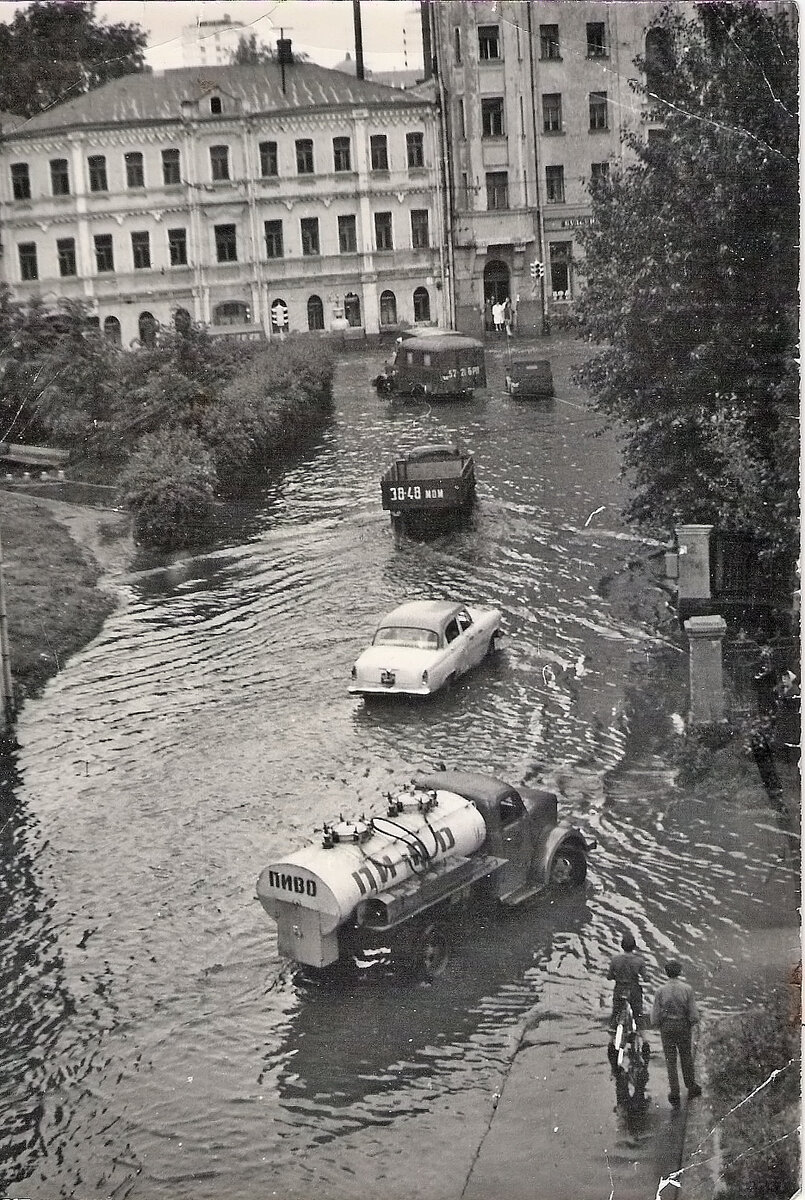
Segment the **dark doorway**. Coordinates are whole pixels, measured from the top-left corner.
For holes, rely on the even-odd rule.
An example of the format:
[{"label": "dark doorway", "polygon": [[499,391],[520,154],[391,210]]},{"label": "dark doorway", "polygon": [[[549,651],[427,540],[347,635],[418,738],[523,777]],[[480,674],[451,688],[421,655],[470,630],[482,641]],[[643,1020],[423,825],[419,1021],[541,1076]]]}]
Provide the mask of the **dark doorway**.
[{"label": "dark doorway", "polygon": [[484,331],[490,331],[494,328],[492,312],[492,306],[496,303],[503,303],[510,294],[510,270],[506,263],[500,260],[494,259],[486,263],[484,270],[483,282],[484,298]]}]

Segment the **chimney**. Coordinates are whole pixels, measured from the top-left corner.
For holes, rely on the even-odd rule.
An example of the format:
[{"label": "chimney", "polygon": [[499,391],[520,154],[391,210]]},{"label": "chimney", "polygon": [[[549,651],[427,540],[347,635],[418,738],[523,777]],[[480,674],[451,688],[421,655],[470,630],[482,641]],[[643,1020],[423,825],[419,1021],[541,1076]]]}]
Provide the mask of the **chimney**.
[{"label": "chimney", "polygon": [[353,11],[356,57],[356,78],[361,80],[365,79],[362,31],[362,23],[360,5],[360,0],[353,0]]},{"label": "chimney", "polygon": [[431,20],[429,8],[429,0],[420,0],[420,12],[423,52],[424,79],[430,79],[435,74],[431,34]]}]

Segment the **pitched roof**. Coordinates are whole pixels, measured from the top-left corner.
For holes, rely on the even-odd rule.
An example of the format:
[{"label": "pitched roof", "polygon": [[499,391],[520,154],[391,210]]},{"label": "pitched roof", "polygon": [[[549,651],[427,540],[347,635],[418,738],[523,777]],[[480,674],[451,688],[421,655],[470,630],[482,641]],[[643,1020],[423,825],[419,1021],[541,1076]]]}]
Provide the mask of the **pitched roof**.
[{"label": "pitched roof", "polygon": [[[217,92],[238,102],[240,112],[251,113],[297,112],[302,110],[354,106],[406,107],[412,104],[427,104],[427,100],[388,86],[356,78],[312,63],[296,62],[285,66],[285,90],[282,86],[282,68],[276,63],[249,66],[215,65],[167,70],[163,72],[129,74],[30,118],[16,134],[24,134],[67,128],[175,120],[182,116],[182,101],[193,101]],[[220,121],[222,116],[199,113],[198,119]]]}]

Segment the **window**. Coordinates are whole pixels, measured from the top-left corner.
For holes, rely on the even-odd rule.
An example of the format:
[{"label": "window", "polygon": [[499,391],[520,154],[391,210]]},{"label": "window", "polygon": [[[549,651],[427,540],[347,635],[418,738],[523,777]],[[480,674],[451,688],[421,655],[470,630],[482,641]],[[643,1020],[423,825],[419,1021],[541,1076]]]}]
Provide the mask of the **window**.
[{"label": "window", "polygon": [[587,58],[598,58],[607,56],[605,25],[603,22],[588,22],[586,26],[587,36]]},{"label": "window", "polygon": [[610,165],[607,160],[602,162],[596,162],[591,164],[591,183],[596,184],[608,180],[609,176],[609,171]]},{"label": "window", "polygon": [[192,323],[190,313],[184,307],[178,307],[173,314],[173,321],[176,332],[182,334],[187,334],[191,331]]},{"label": "window", "polygon": [[132,232],[131,237],[133,265],[135,269],[147,269],[151,267],[150,243],[150,234],[146,231]]},{"label": "window", "polygon": [[397,319],[396,298],[394,293],[389,290],[385,290],[381,293],[380,300],[380,325],[397,325]]},{"label": "window", "polygon": [[156,339],[158,324],[152,313],[145,311],[140,314],[138,321],[138,328],[139,338],[142,344],[146,346],[154,346]]},{"label": "window", "polygon": [[103,332],[105,337],[115,344],[120,345],[122,340],[120,322],[115,316],[109,316],[104,319]]},{"label": "window", "polygon": [[260,165],[260,172],[262,177],[273,177],[278,175],[278,157],[277,144],[274,140],[259,143]]},{"label": "window", "polygon": [[605,130],[608,128],[607,119],[607,92],[591,92],[589,98],[590,126],[590,131]]},{"label": "window", "polygon": [[89,182],[90,192],[104,192],[108,190],[107,180],[106,163],[105,156],[102,155],[88,156]]},{"label": "window", "polygon": [[350,327],[361,327],[361,311],[360,300],[357,294],[353,293],[347,293],[344,298],[344,315]]},{"label": "window", "polygon": [[267,259],[279,259],[284,257],[284,252],[283,229],[282,220],[276,219],[264,221],[264,230],[266,253]]},{"label": "window", "polygon": [[544,93],[542,97],[543,123],[543,131],[547,133],[561,132],[562,126],[562,111],[561,94],[557,93],[553,94]]},{"label": "window", "polygon": [[302,251],[303,255],[308,256],[320,255],[319,230],[319,223],[318,218],[302,218],[300,222],[301,231]]},{"label": "window", "polygon": [[215,181],[224,181],[230,179],[229,162],[229,147],[225,145],[218,145],[210,147],[211,178]]},{"label": "window", "polygon": [[423,287],[418,287],[413,294],[413,298],[414,318],[415,322],[425,322],[430,321],[431,317],[429,292]]},{"label": "window", "polygon": [[297,170],[298,174],[310,174],[314,173],[313,143],[311,139],[301,139],[296,141],[296,156]]},{"label": "window", "polygon": [[240,301],[228,301],[217,305],[213,311],[213,324],[218,325],[238,325],[251,323],[251,309],[247,303]]},{"label": "window", "polygon": [[187,233],[185,228],[168,229],[168,241],[170,265],[175,266],[187,265],[188,260],[187,255]]},{"label": "window", "polygon": [[221,114],[223,110],[221,97],[217,96],[212,96],[210,99],[210,113],[216,115]]},{"label": "window", "polygon": [[487,210],[508,209],[508,172],[486,172]]},{"label": "window", "polygon": [[30,184],[29,167],[27,163],[13,163],[10,168],[11,174],[13,197],[16,200],[25,200],[30,199],[31,193]]},{"label": "window", "polygon": [[500,58],[499,27],[496,25],[492,26],[478,26],[479,52],[479,57],[481,61],[495,60]]},{"label": "window", "polygon": [[307,310],[308,328],[312,331],[324,330],[324,313],[322,299],[316,295],[311,295],[307,302]]},{"label": "window", "polygon": [[456,65],[460,65],[462,62],[461,35],[461,30],[457,26],[454,30],[453,46],[454,50],[454,61]]},{"label": "window", "polygon": [[57,255],[59,271],[60,276],[65,277],[74,276],[77,274],[76,261],[75,240],[73,238],[57,239]]},{"label": "window", "polygon": [[181,180],[180,150],[173,148],[162,150],[162,163],[163,183],[166,185],[172,185],[179,184]]},{"label": "window", "polygon": [[503,98],[483,98],[481,102],[482,136],[487,137],[500,137],[504,134],[503,119]]},{"label": "window", "polygon": [[338,217],[339,249],[341,253],[355,252],[357,248],[356,233],[356,217],[353,215],[343,215]]},{"label": "window", "polygon": [[114,271],[113,240],[111,234],[94,235],[94,243],[96,263],[96,270],[100,273]]},{"label": "window", "polygon": [[19,254],[21,280],[25,281],[38,280],[38,274],[37,251],[36,242],[20,243],[18,248]]},{"label": "window", "polygon": [[424,136],[422,132],[408,132],[406,136],[407,160],[408,168],[419,168],[424,167]]},{"label": "window", "polygon": [[553,202],[555,203],[564,202],[565,197],[564,190],[564,166],[546,166],[546,195],[548,202]]},{"label": "window", "polygon": [[388,170],[387,138],[386,135],[371,135],[370,140],[371,169],[384,171]]},{"label": "window", "polygon": [[392,221],[392,216],[391,212],[381,212],[374,215],[376,249],[379,251],[389,251],[393,249]]},{"label": "window", "polygon": [[429,248],[429,214],[428,210],[411,210],[411,241],[412,247],[418,249],[420,248],[425,249]]},{"label": "window", "polygon": [[237,261],[237,241],[236,226],[232,224],[214,225],[216,254],[218,262],[232,262]]},{"label": "window", "polygon": [[70,191],[68,163],[66,159],[55,159],[50,161],[51,189],[53,195],[68,195]]},{"label": "window", "polygon": [[572,242],[554,242],[549,246],[552,296],[554,300],[568,300],[572,298],[571,266],[572,262]]},{"label": "window", "polygon": [[334,168],[336,172],[343,171],[347,172],[351,170],[350,138],[341,136],[333,139],[333,146]]},{"label": "window", "polygon": [[127,188],[143,188],[145,185],[144,174],[143,155],[139,152],[129,152],[124,155]]},{"label": "window", "polygon": [[557,24],[542,24],[540,27],[540,54],[542,59],[559,60],[560,58],[559,28]]},{"label": "window", "polygon": [[464,99],[460,97],[456,102],[456,124],[459,136],[462,140],[466,138],[466,130],[465,107]]}]

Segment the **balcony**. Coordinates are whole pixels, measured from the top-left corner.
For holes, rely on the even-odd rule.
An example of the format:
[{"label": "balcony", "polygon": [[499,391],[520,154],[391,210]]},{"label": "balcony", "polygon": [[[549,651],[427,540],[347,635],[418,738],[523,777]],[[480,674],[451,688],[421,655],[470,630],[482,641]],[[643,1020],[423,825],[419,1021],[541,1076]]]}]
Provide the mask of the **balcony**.
[{"label": "balcony", "polygon": [[490,245],[507,244],[519,244],[533,242],[535,235],[535,209],[498,209],[487,211],[460,212],[457,216],[454,233],[456,245],[460,247],[475,247],[482,250]]}]

